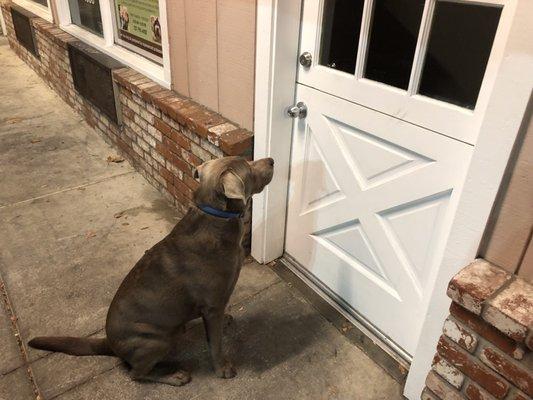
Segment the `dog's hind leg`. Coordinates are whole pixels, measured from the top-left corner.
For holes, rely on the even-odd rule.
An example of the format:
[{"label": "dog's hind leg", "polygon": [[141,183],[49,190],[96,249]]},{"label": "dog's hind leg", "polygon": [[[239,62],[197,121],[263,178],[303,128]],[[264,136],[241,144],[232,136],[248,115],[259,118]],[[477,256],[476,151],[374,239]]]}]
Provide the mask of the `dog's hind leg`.
[{"label": "dog's hind leg", "polygon": [[133,379],[141,381],[148,381],[167,384],[174,386],[181,386],[189,382],[192,379],[189,373],[181,370],[175,371],[170,375],[163,375],[157,374],[155,370],[156,365],[164,361],[166,356],[172,351],[172,345],[166,342],[151,340],[143,340],[142,347],[138,347],[133,353],[133,355],[128,361],[132,368],[131,373]]}]

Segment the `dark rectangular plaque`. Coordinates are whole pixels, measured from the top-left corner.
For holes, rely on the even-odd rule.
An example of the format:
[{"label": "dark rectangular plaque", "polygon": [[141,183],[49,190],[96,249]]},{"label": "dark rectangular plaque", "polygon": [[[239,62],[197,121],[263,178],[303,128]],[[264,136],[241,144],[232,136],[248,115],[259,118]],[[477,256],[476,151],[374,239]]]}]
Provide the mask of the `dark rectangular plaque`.
[{"label": "dark rectangular plaque", "polygon": [[39,59],[39,55],[38,48],[34,30],[31,21],[36,16],[30,12],[15,4],[11,4],[11,13],[16,37],[20,44],[21,44],[31,53]]},{"label": "dark rectangular plaque", "polygon": [[118,97],[118,89],[113,81],[112,74],[113,69],[123,68],[124,65],[107,55],[84,43],[79,41],[75,41],[68,44],[69,57],[75,88],[83,97],[89,101],[116,123],[119,124],[121,120]]}]

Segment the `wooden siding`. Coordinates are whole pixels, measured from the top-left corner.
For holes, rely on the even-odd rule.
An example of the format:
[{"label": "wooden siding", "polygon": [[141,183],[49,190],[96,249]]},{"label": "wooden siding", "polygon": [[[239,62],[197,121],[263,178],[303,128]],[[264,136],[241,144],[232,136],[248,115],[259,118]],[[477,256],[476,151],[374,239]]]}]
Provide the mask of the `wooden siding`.
[{"label": "wooden siding", "polygon": [[172,88],[179,93],[185,95],[219,113],[246,129],[253,130],[253,124],[256,8],[256,0],[175,0],[167,2],[168,25],[170,41],[170,54],[172,78]]},{"label": "wooden siding", "polygon": [[526,279],[533,281],[533,252],[531,238],[533,223],[533,120],[530,112],[524,124],[524,133],[517,143],[514,157],[508,168],[507,176],[500,190],[499,199],[496,204],[485,234],[485,240],[480,252],[482,257],[512,273],[516,273]]}]

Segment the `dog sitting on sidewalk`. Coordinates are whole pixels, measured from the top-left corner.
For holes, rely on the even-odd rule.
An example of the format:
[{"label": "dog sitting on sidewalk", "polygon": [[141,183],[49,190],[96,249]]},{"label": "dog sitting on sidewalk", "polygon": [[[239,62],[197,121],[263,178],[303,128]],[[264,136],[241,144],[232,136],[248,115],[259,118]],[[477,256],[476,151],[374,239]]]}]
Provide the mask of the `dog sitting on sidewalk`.
[{"label": "dog sitting on sidewalk", "polygon": [[188,321],[202,317],[206,330],[215,374],[222,378],[232,378],[237,374],[230,361],[225,358],[222,349],[223,327],[232,317],[223,313],[236,284],[244,258],[244,251],[241,243],[244,232],[242,216],[252,195],[261,192],[272,179],[274,162],[270,157],[250,162],[241,157],[227,157],[205,162],[194,173],[201,183],[193,195],[195,204],[166,237],[146,252],[125,278],[112,301],[107,315],[106,328],[106,338],[36,337],[29,342],[30,347],[80,356],[93,355],[114,355],[129,363],[133,379],[158,382],[179,386],[188,383],[191,378],[188,372],[179,370],[171,375],[163,376],[155,372],[156,365],[165,362],[177,345],[177,337],[183,330]]}]

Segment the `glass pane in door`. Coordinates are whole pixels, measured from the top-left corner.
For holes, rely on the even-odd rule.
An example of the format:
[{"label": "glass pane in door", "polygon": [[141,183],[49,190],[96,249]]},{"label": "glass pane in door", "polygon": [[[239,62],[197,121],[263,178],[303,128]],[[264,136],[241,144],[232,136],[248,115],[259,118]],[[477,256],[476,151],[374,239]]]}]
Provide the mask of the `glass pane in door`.
[{"label": "glass pane in door", "polygon": [[419,89],[420,94],[474,110],[496,32],[501,12],[500,7],[440,1],[439,0],[436,4],[426,57]]},{"label": "glass pane in door", "polygon": [[418,37],[425,0],[375,0],[364,77],[403,89],[408,88],[412,65]]},{"label": "glass pane in door", "polygon": [[324,3],[322,25],[321,44],[319,62],[322,65],[349,73],[354,73],[356,63],[364,0],[325,0]]}]

